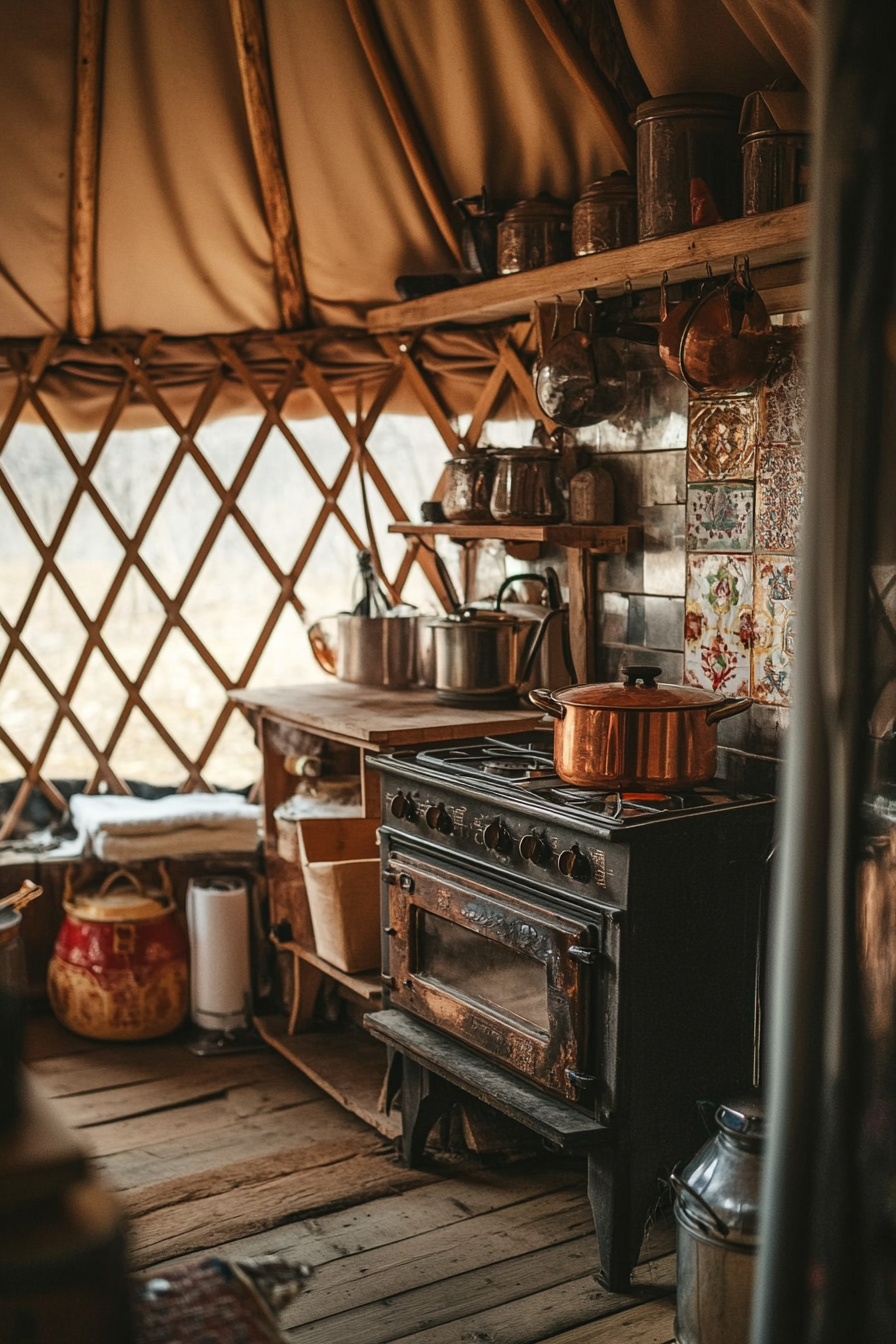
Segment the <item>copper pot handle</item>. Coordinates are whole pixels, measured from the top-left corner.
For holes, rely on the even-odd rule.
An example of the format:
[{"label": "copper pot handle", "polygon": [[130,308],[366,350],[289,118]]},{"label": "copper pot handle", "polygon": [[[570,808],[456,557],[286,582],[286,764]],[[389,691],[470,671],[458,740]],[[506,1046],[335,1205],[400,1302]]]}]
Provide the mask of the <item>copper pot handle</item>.
[{"label": "copper pot handle", "polygon": [[731,698],[708,710],[706,716],[706,725],[713,725],[724,719],[731,717],[746,711],[753,702],[748,698]]},{"label": "copper pot handle", "polygon": [[330,675],[336,675],[336,651],[323,629],[321,621],[317,621],[306,630],[312,652],[319,666]]},{"label": "copper pot handle", "polygon": [[558,701],[551,691],[546,688],[530,690],[529,695],[530,702],[557,720],[561,720],[565,717],[566,709],[565,705]]}]

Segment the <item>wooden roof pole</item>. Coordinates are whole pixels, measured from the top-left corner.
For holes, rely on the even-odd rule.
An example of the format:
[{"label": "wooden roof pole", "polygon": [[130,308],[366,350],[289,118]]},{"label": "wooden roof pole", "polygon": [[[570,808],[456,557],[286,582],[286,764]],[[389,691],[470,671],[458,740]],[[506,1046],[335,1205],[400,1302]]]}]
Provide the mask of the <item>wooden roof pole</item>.
[{"label": "wooden roof pole", "polygon": [[260,0],[230,0],[230,10],[246,114],[268,231],[272,242],[274,268],[282,325],[288,329],[307,325],[308,303],[300,259],[297,228],[285,168],[274,100],[265,26]]},{"label": "wooden roof pole", "polygon": [[100,113],[102,86],[102,66],[106,0],[78,0],[77,51],[70,218],[69,295],[70,326],[80,340],[88,340],[94,335],[97,313],[96,290],[96,235]]},{"label": "wooden roof pole", "polygon": [[357,34],[417,183],[444,240],[458,264],[463,264],[450,195],[426,140],[395,63],[371,0],[346,0],[346,4]]},{"label": "wooden roof pole", "polygon": [[584,53],[554,0],[526,0],[529,9],[545,36],[568,73],[593,104],[609,137],[628,171],[633,172],[635,168],[635,133],[624,115],[617,92],[602,73]]}]

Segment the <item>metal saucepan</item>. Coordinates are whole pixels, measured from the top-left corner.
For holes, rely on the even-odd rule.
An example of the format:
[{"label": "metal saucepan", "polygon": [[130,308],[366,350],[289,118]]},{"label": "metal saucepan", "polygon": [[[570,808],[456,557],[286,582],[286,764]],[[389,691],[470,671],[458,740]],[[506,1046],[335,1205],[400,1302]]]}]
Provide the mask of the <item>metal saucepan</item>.
[{"label": "metal saucepan", "polygon": [[751,701],[720,696],[697,688],[656,683],[662,669],[654,666],[631,666],[622,670],[625,682],[571,686],[556,692],[540,689],[530,691],[529,700],[554,718],[554,765],[559,776],[568,784],[604,788],[625,788],[636,784],[664,789],[690,788],[713,779],[716,767],[716,723],[747,709]]}]

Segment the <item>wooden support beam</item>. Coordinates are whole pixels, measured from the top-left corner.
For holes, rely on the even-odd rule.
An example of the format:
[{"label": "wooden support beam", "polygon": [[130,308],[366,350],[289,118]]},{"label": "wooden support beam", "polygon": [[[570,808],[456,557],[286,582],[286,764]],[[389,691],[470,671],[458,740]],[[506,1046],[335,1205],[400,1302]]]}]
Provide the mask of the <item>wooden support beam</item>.
[{"label": "wooden support beam", "polygon": [[525,0],[530,11],[567,72],[593,105],[610,139],[628,171],[635,172],[635,133],[624,114],[617,91],[583,51],[554,0]]},{"label": "wooden support beam", "polygon": [[285,167],[274,100],[264,18],[260,0],[230,0],[230,9],[246,114],[268,230],[272,243],[274,268],[282,325],[288,329],[307,325],[308,303],[300,259],[297,230]]},{"label": "wooden support beam", "polygon": [[348,10],[371,70],[374,76],[419,188],[446,244],[459,265],[463,263],[450,195],[428,145],[386,40],[371,0],[345,0]]},{"label": "wooden support beam", "polygon": [[96,236],[100,117],[102,86],[102,66],[106,0],[79,0],[78,6],[74,133],[72,152],[72,177],[70,219],[69,302],[71,329],[78,338],[87,341],[94,335],[97,317],[96,276]]}]

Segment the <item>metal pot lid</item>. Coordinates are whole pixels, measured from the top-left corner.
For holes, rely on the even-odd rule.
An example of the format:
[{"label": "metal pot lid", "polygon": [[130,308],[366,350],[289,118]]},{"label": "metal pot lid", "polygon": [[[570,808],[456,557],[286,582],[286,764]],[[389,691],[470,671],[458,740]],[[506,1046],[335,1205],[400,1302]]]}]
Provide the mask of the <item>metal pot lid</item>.
[{"label": "metal pot lid", "polygon": [[658,118],[687,117],[692,116],[711,117],[739,121],[742,105],[741,100],[735,96],[721,93],[681,93],[654,98],[639,105],[629,119],[632,125],[636,127],[645,122]]},{"label": "metal pot lid", "polygon": [[559,459],[559,454],[557,450],[539,445],[531,445],[522,447],[493,447],[486,450],[492,459],[512,460],[522,460],[555,461]]},{"label": "metal pot lid", "polygon": [[719,703],[726,698],[695,687],[657,683],[663,669],[656,666],[632,666],[622,669],[625,680],[621,682],[589,684],[569,687],[554,692],[554,697],[564,704],[592,708],[636,710],[700,710]]},{"label": "metal pot lid", "polygon": [[458,626],[483,625],[502,625],[519,628],[521,623],[518,617],[506,611],[496,611],[492,609],[475,608],[447,614],[432,622],[434,627],[450,629]]},{"label": "metal pot lid", "polygon": [[458,454],[444,461],[443,466],[450,467],[456,464],[475,463],[488,465],[487,450],[480,450],[476,452],[465,454]]},{"label": "metal pot lid", "polygon": [[600,178],[586,186],[579,200],[578,204],[596,199],[601,200],[608,198],[634,199],[637,191],[635,178],[631,174],[621,171],[617,171],[606,177]]},{"label": "metal pot lid", "polygon": [[549,192],[541,192],[537,196],[519,202],[506,212],[503,223],[563,222],[569,220],[571,207],[566,203],[554,197]]},{"label": "metal pot lid", "polygon": [[157,896],[132,890],[111,893],[107,895],[85,893],[73,896],[65,904],[66,910],[77,918],[87,921],[100,923],[133,922],[158,918],[171,910],[172,904],[169,897],[160,892]]}]

